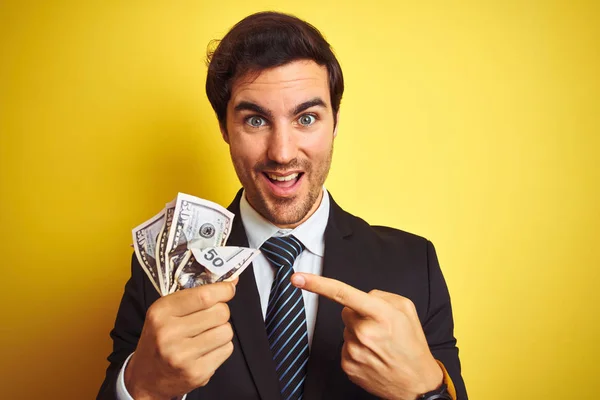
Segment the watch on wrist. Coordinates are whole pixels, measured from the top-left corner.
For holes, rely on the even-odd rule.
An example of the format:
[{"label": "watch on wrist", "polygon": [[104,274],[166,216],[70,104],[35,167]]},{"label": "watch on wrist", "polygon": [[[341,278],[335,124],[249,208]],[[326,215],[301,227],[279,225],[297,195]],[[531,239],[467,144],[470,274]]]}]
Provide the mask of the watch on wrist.
[{"label": "watch on wrist", "polygon": [[444,382],[440,387],[435,390],[426,393],[418,397],[418,400],[453,400],[447,390],[447,386]]}]

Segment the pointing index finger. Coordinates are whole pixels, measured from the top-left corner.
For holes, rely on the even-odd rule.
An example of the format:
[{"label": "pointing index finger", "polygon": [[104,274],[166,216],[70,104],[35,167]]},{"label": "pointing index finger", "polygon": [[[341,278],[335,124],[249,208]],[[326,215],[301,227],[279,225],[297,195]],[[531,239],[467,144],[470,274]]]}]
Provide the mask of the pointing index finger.
[{"label": "pointing index finger", "polygon": [[293,285],[297,287],[326,297],[355,311],[365,317],[373,317],[377,314],[374,313],[378,306],[378,299],[371,297],[366,293],[347,284],[337,280],[307,273],[295,273],[291,279]]}]

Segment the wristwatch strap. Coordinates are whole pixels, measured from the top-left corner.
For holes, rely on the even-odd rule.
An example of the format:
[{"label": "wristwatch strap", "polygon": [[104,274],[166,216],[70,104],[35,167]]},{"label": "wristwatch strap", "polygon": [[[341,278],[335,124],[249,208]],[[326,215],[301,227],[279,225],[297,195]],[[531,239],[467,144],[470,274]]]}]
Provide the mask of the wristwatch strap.
[{"label": "wristwatch strap", "polygon": [[447,388],[447,386],[444,382],[439,388],[433,391],[428,392],[422,395],[417,399],[419,400],[453,400],[452,396],[448,393]]}]

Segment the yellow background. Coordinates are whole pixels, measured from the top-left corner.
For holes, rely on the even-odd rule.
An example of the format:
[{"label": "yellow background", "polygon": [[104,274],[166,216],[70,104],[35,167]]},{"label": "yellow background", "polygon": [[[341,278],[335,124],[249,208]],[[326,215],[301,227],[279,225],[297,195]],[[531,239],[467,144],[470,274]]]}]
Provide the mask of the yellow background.
[{"label": "yellow background", "polygon": [[0,238],[1,276],[0,398],[93,399],[102,380],[111,344],[108,336],[129,270],[131,228],[153,215],[180,190],[227,205],[239,186],[204,91],[205,49],[209,39],[220,38],[236,21],[257,10],[274,9],[293,13],[317,25],[333,45],[342,64],[347,84],[333,166],[327,186],[343,207],[373,223],[394,226],[426,236],[435,243],[451,292],[465,379],[472,399],[567,399],[596,394],[600,355],[598,230],[600,225],[599,115],[600,10],[597,2],[573,1],[358,2],[296,1],[2,1],[0,5]]}]

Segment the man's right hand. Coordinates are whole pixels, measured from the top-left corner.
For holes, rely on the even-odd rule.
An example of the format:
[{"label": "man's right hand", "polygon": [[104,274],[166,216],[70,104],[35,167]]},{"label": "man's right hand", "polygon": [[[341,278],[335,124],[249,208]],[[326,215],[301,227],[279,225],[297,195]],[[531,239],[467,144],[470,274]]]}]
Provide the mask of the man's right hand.
[{"label": "man's right hand", "polygon": [[159,299],[148,309],[144,326],[135,352],[129,361],[124,374],[125,385],[131,396],[137,400],[153,399],[168,399],[185,394],[198,387],[206,385],[216,370],[233,352],[233,332],[229,321],[229,308],[226,302],[233,299],[237,279],[233,282],[222,282],[179,291]]}]

